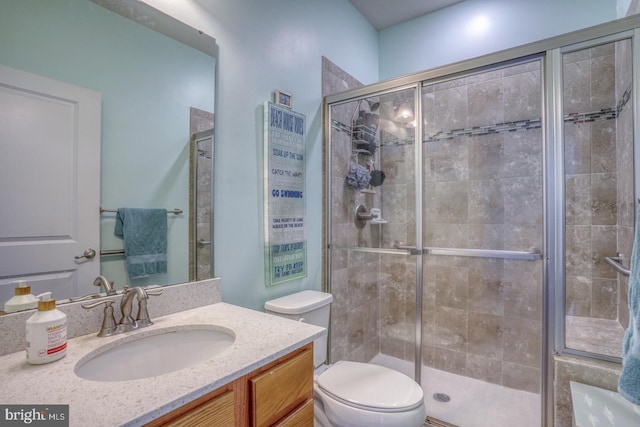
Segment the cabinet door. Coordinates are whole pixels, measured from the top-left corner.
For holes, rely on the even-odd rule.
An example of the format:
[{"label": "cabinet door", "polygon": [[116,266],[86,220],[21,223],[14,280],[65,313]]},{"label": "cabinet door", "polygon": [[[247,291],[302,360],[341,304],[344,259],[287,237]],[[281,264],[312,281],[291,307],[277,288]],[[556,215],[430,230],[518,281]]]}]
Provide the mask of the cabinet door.
[{"label": "cabinet door", "polygon": [[304,403],[289,415],[277,423],[275,427],[314,427],[314,400],[308,400]]},{"label": "cabinet door", "polygon": [[313,350],[309,348],[304,351],[249,380],[251,411],[251,426],[260,427],[272,425],[306,400],[313,400]]},{"label": "cabinet door", "polygon": [[235,425],[235,394],[234,390],[229,390],[221,395],[211,399],[200,405],[167,422],[162,423],[163,426],[176,427],[199,427],[203,426],[212,427],[229,427]]}]

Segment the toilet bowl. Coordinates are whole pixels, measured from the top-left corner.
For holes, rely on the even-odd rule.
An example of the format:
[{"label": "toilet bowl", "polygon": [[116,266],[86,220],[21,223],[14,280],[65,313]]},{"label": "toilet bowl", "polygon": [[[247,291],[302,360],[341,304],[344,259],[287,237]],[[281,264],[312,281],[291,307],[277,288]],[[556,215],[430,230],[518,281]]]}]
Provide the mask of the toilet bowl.
[{"label": "toilet bowl", "polygon": [[[314,386],[315,410],[315,427],[418,427],[424,425],[425,411],[422,388],[409,377],[397,371],[378,365],[349,361],[340,361],[331,365],[325,365],[327,345],[327,335],[314,341],[314,364],[316,368]],[[315,291],[303,291],[265,302],[265,312],[327,328],[329,324],[329,306],[332,301],[331,294]]]},{"label": "toilet bowl", "polygon": [[314,386],[315,396],[323,413],[332,427],[351,427],[376,426],[395,427],[422,426],[425,418],[425,411],[422,388],[407,376],[389,368],[371,364],[347,361],[340,361],[330,366],[318,376]]}]

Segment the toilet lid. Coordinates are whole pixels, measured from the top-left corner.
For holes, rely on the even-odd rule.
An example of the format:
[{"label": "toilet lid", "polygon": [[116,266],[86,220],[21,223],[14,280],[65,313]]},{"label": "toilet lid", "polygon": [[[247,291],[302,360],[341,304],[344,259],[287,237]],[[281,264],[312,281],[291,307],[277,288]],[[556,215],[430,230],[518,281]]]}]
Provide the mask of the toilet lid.
[{"label": "toilet lid", "polygon": [[349,405],[371,410],[392,412],[408,410],[418,406],[423,403],[423,392],[420,386],[409,377],[397,371],[377,365],[347,361],[339,361],[321,374],[317,379],[317,383],[321,390],[335,398]]}]

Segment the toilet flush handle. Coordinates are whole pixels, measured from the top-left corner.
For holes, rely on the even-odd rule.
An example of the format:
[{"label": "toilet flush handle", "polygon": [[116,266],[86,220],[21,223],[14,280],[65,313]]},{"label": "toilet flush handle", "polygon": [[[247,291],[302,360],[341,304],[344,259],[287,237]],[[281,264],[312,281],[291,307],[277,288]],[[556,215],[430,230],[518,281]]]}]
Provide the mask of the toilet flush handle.
[{"label": "toilet flush handle", "polygon": [[305,318],[303,317],[301,317],[297,320],[300,322],[305,322]]}]

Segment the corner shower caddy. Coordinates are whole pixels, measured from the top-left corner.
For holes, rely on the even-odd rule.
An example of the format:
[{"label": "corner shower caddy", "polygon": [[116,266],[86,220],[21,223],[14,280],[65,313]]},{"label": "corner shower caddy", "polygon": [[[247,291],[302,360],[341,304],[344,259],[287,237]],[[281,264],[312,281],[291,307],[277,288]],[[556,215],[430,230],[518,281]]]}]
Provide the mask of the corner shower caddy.
[{"label": "corner shower caddy", "polygon": [[[377,133],[379,116],[372,111],[371,104],[369,104],[369,111],[362,109],[362,100],[359,100],[351,119],[351,131],[352,159],[357,164],[368,168],[371,170],[375,169],[375,154],[380,145],[379,139],[377,137]],[[360,190],[362,193],[375,194],[375,191],[370,187]]]}]

